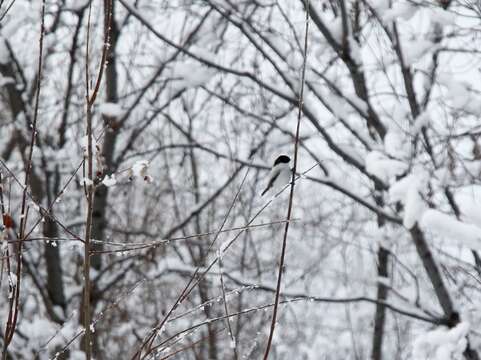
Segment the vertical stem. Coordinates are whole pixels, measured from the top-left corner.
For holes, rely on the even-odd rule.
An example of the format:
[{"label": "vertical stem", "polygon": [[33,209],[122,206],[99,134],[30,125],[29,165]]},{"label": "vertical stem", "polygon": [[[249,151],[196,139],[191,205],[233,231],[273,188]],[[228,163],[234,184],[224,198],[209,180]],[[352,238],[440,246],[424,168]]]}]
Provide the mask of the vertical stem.
[{"label": "vertical stem", "polygon": [[294,162],[292,172],[290,191],[287,215],[283,237],[281,254],[279,263],[278,274],[271,326],[267,344],[263,359],[267,360],[269,355],[277,319],[277,314],[279,302],[284,264],[287,241],[287,237],[292,213],[294,189],[296,177],[296,173],[298,157],[299,136],[300,132],[300,125],[303,109],[303,99],[304,93],[305,75],[307,56],[309,22],[309,0],[305,0],[305,10],[306,8],[305,21],[304,48],[300,90],[298,106],[298,113],[295,139],[294,146]]},{"label": "vertical stem", "polygon": [[93,212],[95,192],[95,187],[93,169],[93,143],[92,120],[92,108],[99,92],[102,79],[106,64],[110,39],[109,35],[110,23],[112,16],[112,1],[109,0],[103,5],[109,9],[107,24],[104,33],[104,44],[96,80],[92,89],[92,93],[90,93],[89,56],[90,27],[92,0],[89,5],[87,28],[86,55],[85,73],[86,85],[86,102],[87,106],[86,115],[87,157],[87,184],[85,184],[87,201],[87,207],[86,224],[84,244],[84,263],[83,267],[84,279],[84,286],[82,310],[83,312],[83,325],[85,329],[84,342],[84,349],[87,360],[91,360],[92,356],[91,331],[90,325],[91,319],[91,308],[90,304],[91,298],[91,292],[90,271],[91,261],[90,257],[91,249],[91,241],[93,222]]},{"label": "vertical stem", "polygon": [[83,325],[85,329],[85,339],[84,337],[85,347],[86,359],[91,360],[91,340],[90,317],[90,253],[91,241],[92,217],[94,198],[93,171],[92,131],[92,115],[91,104],[87,103],[87,135],[88,139],[87,156],[87,176],[88,180],[87,189],[87,212],[84,249],[84,264],[83,268],[84,278],[83,315]]},{"label": "vertical stem", "polygon": [[87,104],[86,115],[87,156],[87,175],[88,183],[86,184],[84,178],[84,185],[86,190],[87,204],[86,226],[84,244],[84,262],[83,266],[84,284],[82,304],[82,322],[85,332],[83,342],[83,346],[86,357],[86,360],[91,360],[92,351],[91,346],[90,311],[90,245],[92,221],[93,197],[94,197],[92,180],[93,175],[92,136],[92,103],[90,99],[89,52],[90,32],[90,26],[92,2],[90,0],[88,13],[85,66],[86,106]]}]

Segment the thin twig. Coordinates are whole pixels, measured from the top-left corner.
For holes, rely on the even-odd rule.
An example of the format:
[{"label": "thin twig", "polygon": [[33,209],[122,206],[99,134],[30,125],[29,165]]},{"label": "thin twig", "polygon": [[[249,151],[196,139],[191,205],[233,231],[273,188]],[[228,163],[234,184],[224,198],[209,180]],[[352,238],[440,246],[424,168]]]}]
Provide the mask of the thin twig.
[{"label": "thin twig", "polygon": [[9,311],[5,333],[2,359],[7,359],[7,349],[14,335],[19,311],[19,301],[21,280],[22,262],[22,251],[23,243],[22,241],[25,237],[25,227],[27,219],[27,191],[32,170],[32,162],[33,152],[37,135],[37,125],[42,74],[43,62],[43,44],[45,28],[45,0],[43,0],[41,10],[41,18],[38,62],[35,105],[34,110],[34,117],[31,126],[31,133],[30,146],[26,164],[25,175],[25,180],[23,186],[22,202],[20,218],[19,237],[20,241],[18,245],[17,254],[16,284],[14,288],[12,296],[9,303]]},{"label": "thin twig", "polygon": [[287,216],[287,220],[284,231],[281,254],[279,263],[277,283],[271,325],[267,346],[264,355],[263,359],[267,360],[269,355],[276,324],[278,307],[282,281],[282,275],[284,270],[285,254],[286,249],[288,232],[292,213],[294,190],[295,185],[298,155],[300,126],[303,110],[303,100],[305,79],[305,75],[307,55],[308,40],[309,20],[309,0],[306,0],[305,27],[303,63],[298,108],[299,106],[298,113],[296,131],[294,146],[294,161],[292,173],[292,179],[290,187],[290,191]]}]

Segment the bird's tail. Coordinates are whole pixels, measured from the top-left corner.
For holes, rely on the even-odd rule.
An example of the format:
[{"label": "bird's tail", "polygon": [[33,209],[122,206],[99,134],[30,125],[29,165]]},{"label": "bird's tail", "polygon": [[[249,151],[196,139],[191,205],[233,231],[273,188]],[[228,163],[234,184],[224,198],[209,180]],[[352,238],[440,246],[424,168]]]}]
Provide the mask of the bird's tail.
[{"label": "bird's tail", "polygon": [[261,194],[261,196],[263,196],[270,190],[271,186],[270,186],[266,187],[266,188]]}]

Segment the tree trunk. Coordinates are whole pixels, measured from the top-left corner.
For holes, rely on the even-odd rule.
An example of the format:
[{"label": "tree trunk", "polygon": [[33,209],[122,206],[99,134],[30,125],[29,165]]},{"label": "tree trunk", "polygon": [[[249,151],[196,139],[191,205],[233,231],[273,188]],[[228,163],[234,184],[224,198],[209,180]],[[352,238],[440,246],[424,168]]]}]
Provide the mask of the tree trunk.
[{"label": "tree trunk", "polygon": [[[374,360],[382,360],[382,347],[384,335],[385,321],[385,317],[386,311],[385,306],[378,303],[376,306],[373,341],[371,358]],[[389,251],[382,247],[380,247],[377,254],[377,262],[378,260],[377,268],[378,272],[377,273],[379,277],[388,277],[388,265]],[[378,282],[377,289],[377,301],[383,302],[387,299],[388,289],[382,282]]]}]

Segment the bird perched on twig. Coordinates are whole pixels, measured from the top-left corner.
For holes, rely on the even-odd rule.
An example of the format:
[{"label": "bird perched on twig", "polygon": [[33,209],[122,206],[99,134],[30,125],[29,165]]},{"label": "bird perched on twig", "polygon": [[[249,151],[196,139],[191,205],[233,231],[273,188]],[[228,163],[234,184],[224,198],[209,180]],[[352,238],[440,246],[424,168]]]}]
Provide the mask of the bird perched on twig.
[{"label": "bird perched on twig", "polygon": [[289,165],[290,161],[290,157],[286,155],[279,155],[276,159],[269,175],[267,187],[265,189],[262,193],[261,196],[265,195],[271,188],[278,188],[285,185],[290,182],[292,174],[291,169]]}]

